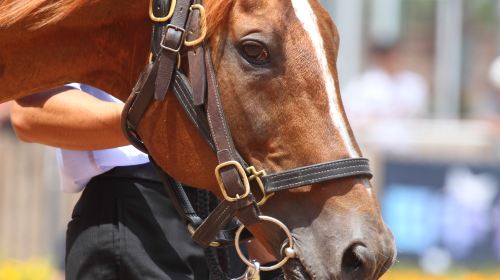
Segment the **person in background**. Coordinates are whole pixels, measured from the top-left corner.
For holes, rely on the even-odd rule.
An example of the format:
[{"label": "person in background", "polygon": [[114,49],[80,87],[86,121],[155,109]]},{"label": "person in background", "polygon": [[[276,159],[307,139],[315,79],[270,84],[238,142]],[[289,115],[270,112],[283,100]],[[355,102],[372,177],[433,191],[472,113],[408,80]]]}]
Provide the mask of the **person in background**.
[{"label": "person in background", "polygon": [[72,219],[68,225],[66,240],[66,280],[133,279],[183,280],[200,279],[210,279],[203,249],[192,242],[182,220],[172,205],[147,156],[128,144],[120,129],[120,120],[123,103],[98,89],[80,84],[72,84],[46,92],[34,95],[15,101],[12,110],[12,122],[19,138],[27,142],[34,142],[56,147],[63,192],[83,192],[73,211]]},{"label": "person in background", "polygon": [[350,120],[354,123],[358,122],[384,120],[407,118],[418,118],[426,116],[428,111],[428,102],[429,96],[428,89],[428,85],[424,78],[418,74],[405,69],[401,59],[401,54],[398,42],[375,42],[371,48],[372,58],[372,63],[370,67],[358,77],[348,83],[343,90],[342,95],[346,112]]},{"label": "person in background", "polygon": [[489,79],[492,85],[498,94],[500,94],[500,56],[499,56],[495,58],[492,63],[489,70]]},{"label": "person in background", "polygon": [[[83,192],[73,211],[72,219],[68,225],[66,241],[66,280],[104,279],[145,279],[180,280],[187,279],[202,280],[211,278],[203,249],[193,242],[183,221],[166,195],[165,190],[147,156],[130,145],[122,134],[120,122],[123,103],[105,92],[90,86],[75,83],[43,93],[36,94],[16,101],[12,109],[12,122],[18,136],[22,141],[39,143],[56,147],[62,190],[69,193]],[[252,242],[251,249],[257,256],[265,255],[264,261],[271,262],[275,260],[265,253],[257,242]],[[262,273],[261,280],[274,279],[275,273]]]},{"label": "person in background", "polygon": [[488,86],[489,90],[478,100],[470,117],[477,120],[482,121],[487,124],[490,131],[493,135],[500,135],[500,55],[493,60],[489,66],[488,73]]},{"label": "person in background", "polygon": [[494,59],[489,68],[488,75],[489,80],[491,87],[491,93],[489,98],[482,105],[482,113],[483,117],[492,121],[496,124],[500,124],[500,55]]}]

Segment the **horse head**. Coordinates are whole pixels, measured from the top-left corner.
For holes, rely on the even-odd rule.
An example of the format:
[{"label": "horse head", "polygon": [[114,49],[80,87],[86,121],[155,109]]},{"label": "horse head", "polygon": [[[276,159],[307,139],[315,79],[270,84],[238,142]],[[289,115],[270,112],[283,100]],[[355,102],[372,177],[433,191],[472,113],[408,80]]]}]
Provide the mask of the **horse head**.
[{"label": "horse head", "polygon": [[[295,168],[337,160],[360,157],[361,153],[347,120],[340,97],[336,62],[339,45],[339,35],[332,20],[316,0],[205,0],[208,20],[208,39],[223,105],[236,147],[244,159],[253,166],[270,174]],[[94,85],[124,100],[147,58],[150,32],[147,17],[148,1],[122,1],[119,8],[114,0],[82,1],[33,1],[29,3],[15,0],[0,4],[0,67],[1,101],[18,98],[69,82],[78,81]],[[393,264],[395,253],[393,237],[382,219],[376,196],[367,178],[356,176],[309,185],[276,193],[262,207],[263,213],[284,222],[293,237],[296,258],[287,263],[284,270],[286,279],[377,279]],[[168,94],[163,102],[155,101],[150,105],[139,126],[138,132],[155,161],[174,178],[186,184],[221,194],[214,172],[217,162],[216,156],[194,127],[173,94]],[[267,223],[249,227],[253,234],[280,260],[286,235],[280,229]],[[46,14],[50,20],[40,22],[39,17]]]},{"label": "horse head", "polygon": [[[246,161],[260,170],[273,173],[334,160],[360,157],[361,153],[352,133],[341,102],[336,64],[339,45],[339,36],[335,26],[328,14],[316,0],[244,0],[222,1],[207,1],[210,38],[209,42],[224,107],[237,149]],[[377,279],[392,265],[395,255],[393,236],[382,220],[376,196],[368,179],[353,177],[306,186],[277,193],[262,207],[264,214],[279,219],[291,230],[298,257],[285,266],[286,279]],[[157,150],[152,153],[169,156],[156,159],[167,170],[184,182],[218,191],[213,176],[215,157],[211,151],[203,152],[205,145],[188,125],[173,124],[178,109],[175,105],[169,110],[159,103],[148,116],[168,115],[167,129],[144,128],[143,132],[150,135],[149,146]],[[252,232],[277,258],[281,258],[281,246],[286,238],[283,232],[273,226],[264,224],[250,228]],[[169,149],[162,148],[155,144],[167,138]]]}]

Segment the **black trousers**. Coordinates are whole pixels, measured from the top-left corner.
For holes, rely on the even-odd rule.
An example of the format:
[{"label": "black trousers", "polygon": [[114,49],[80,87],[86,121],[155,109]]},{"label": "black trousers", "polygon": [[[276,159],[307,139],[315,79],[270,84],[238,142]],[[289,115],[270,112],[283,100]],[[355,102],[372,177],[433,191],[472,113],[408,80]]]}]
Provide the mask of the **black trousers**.
[{"label": "black trousers", "polygon": [[203,250],[192,241],[183,223],[166,195],[162,185],[157,181],[139,178],[132,176],[124,177],[110,172],[94,178],[89,182],[75,208],[67,230],[66,253],[66,280],[134,279],[149,279],[176,280],[193,279],[200,280],[209,279],[209,274]]}]

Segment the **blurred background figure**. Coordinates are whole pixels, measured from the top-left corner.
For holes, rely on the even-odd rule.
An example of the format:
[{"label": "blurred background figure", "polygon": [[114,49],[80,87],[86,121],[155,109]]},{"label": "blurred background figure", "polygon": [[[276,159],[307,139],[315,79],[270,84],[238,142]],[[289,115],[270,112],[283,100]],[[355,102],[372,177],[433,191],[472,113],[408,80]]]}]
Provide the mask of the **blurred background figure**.
[{"label": "blurred background figure", "polygon": [[495,89],[499,94],[500,96],[500,56],[498,56],[491,64],[489,74],[489,76],[491,83]]},{"label": "blurred background figure", "polygon": [[416,73],[406,69],[404,63],[401,58],[401,53],[398,42],[392,41],[377,41],[372,44],[370,51],[371,65],[360,76],[350,81],[344,89],[342,95],[350,122],[369,121],[374,121],[383,119],[414,118],[427,116],[428,112],[428,101],[429,97],[428,84],[422,76]]},{"label": "blurred background figure", "polygon": [[480,117],[484,118],[486,121],[490,121],[494,127],[493,128],[500,134],[500,55],[494,59],[489,68],[488,75],[489,81],[491,86],[486,98],[481,105],[481,110],[479,112]]},{"label": "blurred background figure", "polygon": [[0,104],[0,129],[9,126],[10,122],[10,111],[11,103],[9,102],[5,103]]},{"label": "blurred background figure", "polygon": [[500,96],[500,56],[498,56],[492,63],[489,70],[489,78],[494,89],[499,96]]}]

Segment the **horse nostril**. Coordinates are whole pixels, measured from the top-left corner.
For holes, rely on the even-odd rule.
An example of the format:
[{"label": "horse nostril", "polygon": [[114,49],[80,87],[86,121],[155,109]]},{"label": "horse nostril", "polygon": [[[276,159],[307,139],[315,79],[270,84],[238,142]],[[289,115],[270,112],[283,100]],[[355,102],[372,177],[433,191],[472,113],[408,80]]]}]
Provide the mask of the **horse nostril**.
[{"label": "horse nostril", "polygon": [[355,252],[356,247],[361,246],[359,245],[352,245],[345,251],[342,260],[342,271],[347,272],[352,272],[357,271],[362,268],[363,264],[363,261],[362,261],[360,256]]},{"label": "horse nostril", "polygon": [[365,279],[373,272],[374,268],[374,261],[368,249],[364,244],[357,243],[348,247],[344,252],[342,259],[341,267],[343,279]]}]

